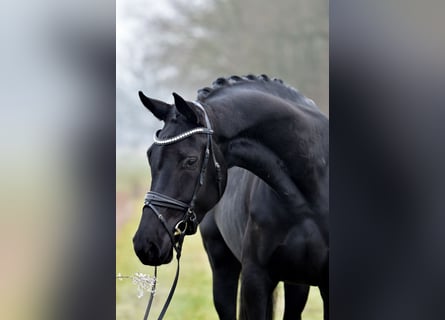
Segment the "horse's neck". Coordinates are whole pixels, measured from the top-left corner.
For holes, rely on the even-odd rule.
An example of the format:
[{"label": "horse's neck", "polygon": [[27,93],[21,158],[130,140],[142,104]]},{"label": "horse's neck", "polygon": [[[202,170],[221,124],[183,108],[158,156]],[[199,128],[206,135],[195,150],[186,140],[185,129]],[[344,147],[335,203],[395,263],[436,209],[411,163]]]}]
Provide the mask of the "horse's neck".
[{"label": "horse's neck", "polygon": [[[300,134],[307,134],[311,124],[306,120],[299,118],[304,115],[298,113],[294,108],[284,103],[279,103],[273,98],[269,101],[264,101],[269,97],[263,97],[256,101],[242,102],[237,105],[227,103],[223,106],[217,106],[213,109],[215,130],[222,143],[222,150],[229,167],[236,166],[246,168],[265,181],[275,190],[283,201],[292,207],[303,207],[309,204],[305,191],[319,186],[309,185],[318,179],[305,179],[306,185],[302,185],[302,177],[307,177],[307,150],[299,150],[299,148],[309,148]],[[273,113],[267,105],[278,108]]]},{"label": "horse's neck", "polygon": [[227,163],[229,167],[236,166],[242,167],[250,171],[268,183],[278,194],[282,198],[284,202],[288,202],[291,207],[298,207],[307,206],[306,201],[290,175],[282,160],[277,157],[276,154],[267,147],[254,140],[246,138],[238,138],[230,141],[224,151]]}]

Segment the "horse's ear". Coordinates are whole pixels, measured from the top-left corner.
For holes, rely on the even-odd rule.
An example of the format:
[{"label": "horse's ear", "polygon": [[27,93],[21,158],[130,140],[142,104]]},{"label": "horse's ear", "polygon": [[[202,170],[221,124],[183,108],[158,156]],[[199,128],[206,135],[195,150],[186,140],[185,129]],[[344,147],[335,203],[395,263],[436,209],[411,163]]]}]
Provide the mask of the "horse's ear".
[{"label": "horse's ear", "polygon": [[155,117],[164,122],[166,118],[170,111],[172,107],[172,106],[162,101],[154,99],[149,98],[142,93],[142,91],[138,92],[140,100],[143,104],[148,110],[152,112]]},{"label": "horse's ear", "polygon": [[185,116],[188,120],[192,122],[197,124],[199,123],[200,115],[197,110],[195,110],[192,106],[192,105],[187,102],[180,96],[176,93],[173,92],[174,99],[176,108],[177,108],[178,112]]}]

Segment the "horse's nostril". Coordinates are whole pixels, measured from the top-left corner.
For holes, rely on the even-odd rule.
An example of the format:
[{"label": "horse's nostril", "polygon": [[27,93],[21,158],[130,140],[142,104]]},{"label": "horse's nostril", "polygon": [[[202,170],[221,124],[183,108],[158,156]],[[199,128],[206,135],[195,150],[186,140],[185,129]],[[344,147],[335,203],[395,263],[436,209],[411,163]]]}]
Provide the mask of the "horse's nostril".
[{"label": "horse's nostril", "polygon": [[152,265],[150,264],[157,263],[160,259],[160,250],[158,246],[154,243],[149,241],[134,241],[134,249],[136,254],[142,263],[145,264]]}]

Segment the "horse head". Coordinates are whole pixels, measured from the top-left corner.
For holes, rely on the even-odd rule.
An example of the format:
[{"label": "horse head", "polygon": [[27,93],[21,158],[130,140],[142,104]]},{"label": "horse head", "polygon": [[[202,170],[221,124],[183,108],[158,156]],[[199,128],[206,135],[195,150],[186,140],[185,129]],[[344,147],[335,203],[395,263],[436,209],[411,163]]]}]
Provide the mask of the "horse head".
[{"label": "horse head", "polygon": [[143,93],[139,91],[139,96],[143,104],[155,117],[164,122],[164,128],[155,133],[153,145],[146,151],[151,170],[151,188],[146,197],[141,220],[133,241],[135,252],[143,264],[155,266],[168,263],[172,260],[174,248],[179,254],[184,236],[195,233],[199,222],[203,219],[205,213],[213,207],[221,197],[225,187],[227,178],[227,166],[217,145],[213,140],[213,131],[205,108],[198,103],[186,101],[181,97],[173,92],[175,103],[171,105],[164,102],[146,97]]}]

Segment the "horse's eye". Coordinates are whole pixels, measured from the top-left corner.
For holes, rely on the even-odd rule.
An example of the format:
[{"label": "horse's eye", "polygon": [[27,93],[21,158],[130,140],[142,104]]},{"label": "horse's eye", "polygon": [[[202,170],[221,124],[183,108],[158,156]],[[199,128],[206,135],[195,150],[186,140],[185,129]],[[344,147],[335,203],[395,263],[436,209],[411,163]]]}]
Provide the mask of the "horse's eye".
[{"label": "horse's eye", "polygon": [[196,167],[198,158],[196,157],[187,157],[183,162],[183,168],[190,169],[195,169]]}]

